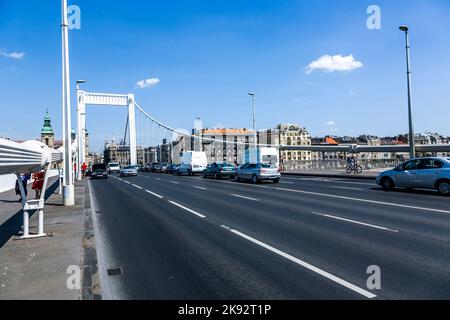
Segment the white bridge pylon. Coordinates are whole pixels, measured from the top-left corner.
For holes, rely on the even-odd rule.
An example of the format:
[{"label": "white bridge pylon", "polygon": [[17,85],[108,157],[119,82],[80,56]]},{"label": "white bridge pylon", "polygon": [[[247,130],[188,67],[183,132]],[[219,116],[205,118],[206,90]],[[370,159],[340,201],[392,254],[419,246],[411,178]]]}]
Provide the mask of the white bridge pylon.
[{"label": "white bridge pylon", "polygon": [[135,99],[134,94],[123,95],[117,94],[93,93],[79,90],[77,91],[78,137],[78,159],[77,170],[79,174],[78,178],[81,179],[81,166],[86,160],[85,148],[86,144],[86,106],[112,106],[127,107],[128,109],[129,125],[130,149],[130,155],[131,165],[137,165],[137,143],[136,130],[135,107]]}]

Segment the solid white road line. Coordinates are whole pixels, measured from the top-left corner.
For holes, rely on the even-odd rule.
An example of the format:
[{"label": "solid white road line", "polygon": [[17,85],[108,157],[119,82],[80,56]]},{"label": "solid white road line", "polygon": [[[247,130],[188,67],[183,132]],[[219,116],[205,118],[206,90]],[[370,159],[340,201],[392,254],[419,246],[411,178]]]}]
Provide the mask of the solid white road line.
[{"label": "solid white road line", "polygon": [[176,185],[180,184],[180,182],[172,181],[168,181],[173,184],[178,184]]},{"label": "solid white road line", "polygon": [[[359,287],[348,282],[338,277],[316,267],[308,263],[275,248],[260,241],[240,232],[236,230],[231,230],[229,231],[257,245],[266,249],[299,265],[328,279],[353,291],[367,298],[371,299],[377,297],[376,295]],[[224,225],[223,228],[226,229]]]},{"label": "solid white road line", "polygon": [[328,186],[331,188],[337,189],[348,190],[363,191],[365,189],[357,188],[348,187],[332,186]]},{"label": "solid white road line", "polygon": [[138,189],[143,190],[143,188],[137,185],[133,184],[132,185],[132,186]]},{"label": "solid white road line", "polygon": [[147,190],[144,191],[152,195],[161,199],[165,198],[164,197],[151,191]]},{"label": "solid white road line", "polygon": [[235,194],[231,194],[231,196],[244,199],[253,201],[260,202],[260,200],[253,198],[240,195]]},{"label": "solid white road line", "polygon": [[209,189],[206,188],[197,186],[193,186],[194,188],[205,191]]},{"label": "solid white road line", "polygon": [[368,203],[397,207],[426,211],[439,213],[443,213],[450,214],[450,211],[446,210],[435,209],[423,207],[410,206],[406,205],[386,202],[364,199],[349,197],[335,195],[319,193],[299,190],[290,189],[282,188],[276,188],[277,190],[291,192],[318,196],[339,199],[354,201]]},{"label": "solid white road line", "polygon": [[199,213],[184,206],[177,203],[173,201],[169,201],[169,202],[178,207],[195,215],[199,217],[204,219],[205,217],[206,219],[206,216]]},{"label": "solid white road line", "polygon": [[392,232],[398,233],[399,231],[388,228],[370,224],[354,220],[347,219],[331,215],[319,213],[317,212],[311,212],[316,215],[325,217],[338,220],[352,223],[365,226],[382,230]]}]

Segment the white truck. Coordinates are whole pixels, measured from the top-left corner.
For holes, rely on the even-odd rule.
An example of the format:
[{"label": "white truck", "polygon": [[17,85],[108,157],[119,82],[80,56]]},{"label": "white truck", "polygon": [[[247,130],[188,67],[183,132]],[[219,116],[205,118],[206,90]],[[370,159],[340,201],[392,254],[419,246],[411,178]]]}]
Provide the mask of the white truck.
[{"label": "white truck", "polygon": [[181,164],[178,170],[178,175],[186,174],[191,175],[198,174],[202,174],[205,169],[206,169],[207,165],[207,157],[205,152],[186,151],[183,155]]},{"label": "white truck", "polygon": [[121,169],[120,164],[117,162],[109,162],[107,166],[107,170],[108,174],[116,173],[120,173]]},{"label": "white truck", "polygon": [[257,163],[276,165],[278,168],[280,164],[279,161],[279,153],[277,148],[273,147],[263,147],[258,149],[253,148],[245,150],[244,157],[244,164],[250,163],[251,164],[259,164]]}]

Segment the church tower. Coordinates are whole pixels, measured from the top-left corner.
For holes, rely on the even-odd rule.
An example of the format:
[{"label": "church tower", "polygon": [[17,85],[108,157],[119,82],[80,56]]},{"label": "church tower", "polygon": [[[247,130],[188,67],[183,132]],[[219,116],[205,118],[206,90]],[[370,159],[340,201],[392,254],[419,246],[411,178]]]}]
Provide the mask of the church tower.
[{"label": "church tower", "polygon": [[47,109],[46,114],[44,120],[44,124],[42,128],[41,135],[41,142],[48,146],[49,148],[53,148],[54,146],[54,132],[51,124],[51,120]]}]

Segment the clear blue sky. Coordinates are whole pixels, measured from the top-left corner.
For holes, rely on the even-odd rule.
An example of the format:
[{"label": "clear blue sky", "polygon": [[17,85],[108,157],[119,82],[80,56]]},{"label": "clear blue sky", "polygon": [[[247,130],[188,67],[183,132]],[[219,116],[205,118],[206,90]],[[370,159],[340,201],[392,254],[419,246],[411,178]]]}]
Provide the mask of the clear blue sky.
[{"label": "clear blue sky", "polygon": [[[314,137],[332,134],[343,135],[374,134],[385,136],[407,132],[406,83],[404,36],[397,27],[404,23],[411,27],[414,113],[417,132],[431,131],[450,136],[450,40],[450,3],[446,0],[380,0],[375,2],[381,8],[382,30],[370,30],[366,27],[367,7],[374,2],[361,0],[325,1],[240,0],[130,1],[79,0],[68,3],[80,5],[82,12],[82,29],[70,31],[71,80],[86,79],[85,90],[117,93],[135,93],[137,101],[151,114],[177,128],[192,128],[195,116],[201,116],[206,126],[251,127],[251,102],[246,93],[257,92],[258,128],[270,128],[279,123],[297,123],[307,128]],[[18,139],[38,138],[46,107],[50,110],[57,136],[61,137],[61,97],[60,0],[0,0],[0,70],[1,110],[0,135]],[[106,136],[122,137],[125,124],[126,110],[111,108],[89,108],[88,125],[95,150],[100,148]],[[354,57],[355,70],[330,72],[318,69],[308,73],[306,67],[324,55]],[[158,78],[159,83],[151,88],[137,89],[137,81]]]}]

